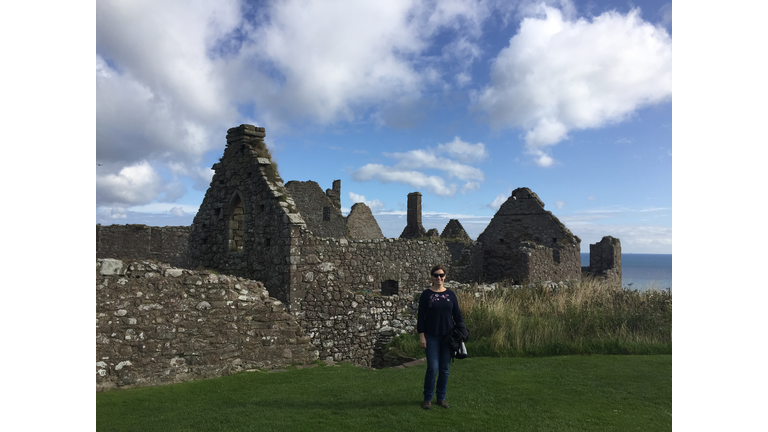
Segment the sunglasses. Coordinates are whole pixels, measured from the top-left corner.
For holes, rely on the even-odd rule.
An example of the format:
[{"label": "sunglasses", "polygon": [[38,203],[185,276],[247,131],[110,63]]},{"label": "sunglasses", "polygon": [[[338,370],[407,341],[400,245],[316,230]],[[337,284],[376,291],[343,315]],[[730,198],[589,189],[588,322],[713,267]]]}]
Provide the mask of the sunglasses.
[{"label": "sunglasses", "polygon": [[433,272],[432,277],[438,278],[442,277],[444,278],[445,276],[444,272],[443,274],[440,274],[434,273]]}]

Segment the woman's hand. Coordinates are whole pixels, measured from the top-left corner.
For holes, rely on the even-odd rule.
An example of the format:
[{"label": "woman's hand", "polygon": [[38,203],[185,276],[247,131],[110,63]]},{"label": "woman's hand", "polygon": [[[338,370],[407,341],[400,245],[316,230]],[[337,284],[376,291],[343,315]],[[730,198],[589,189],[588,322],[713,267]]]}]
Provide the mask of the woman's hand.
[{"label": "woman's hand", "polygon": [[427,342],[424,333],[421,333],[419,334],[420,338],[420,344],[423,349],[426,349],[427,345]]}]

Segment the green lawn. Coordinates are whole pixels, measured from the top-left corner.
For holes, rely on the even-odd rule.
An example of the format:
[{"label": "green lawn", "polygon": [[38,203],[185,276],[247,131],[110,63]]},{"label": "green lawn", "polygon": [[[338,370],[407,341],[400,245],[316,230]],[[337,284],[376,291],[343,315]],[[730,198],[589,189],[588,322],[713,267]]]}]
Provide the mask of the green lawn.
[{"label": "green lawn", "polygon": [[402,369],[367,370],[349,365],[325,366],[274,373],[254,372],[213,379],[159,387],[117,390],[97,394],[97,430],[102,431],[351,431],[423,431],[427,430],[486,431],[666,431],[672,429],[672,355],[624,356],[595,355],[530,358],[469,358],[452,363],[447,400],[453,406],[448,411],[435,406],[430,412],[420,409],[425,365]]}]

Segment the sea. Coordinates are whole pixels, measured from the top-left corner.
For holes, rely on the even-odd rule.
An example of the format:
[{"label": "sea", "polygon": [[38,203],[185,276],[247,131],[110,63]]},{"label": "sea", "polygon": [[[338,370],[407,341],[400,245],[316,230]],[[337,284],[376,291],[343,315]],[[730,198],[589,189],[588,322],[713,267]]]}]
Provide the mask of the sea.
[{"label": "sea", "polygon": [[[634,289],[644,291],[650,288],[654,288],[659,290],[669,288],[671,292],[672,282],[672,254],[634,254],[622,253],[622,285],[626,288]],[[589,266],[589,253],[581,253],[581,266]]]}]

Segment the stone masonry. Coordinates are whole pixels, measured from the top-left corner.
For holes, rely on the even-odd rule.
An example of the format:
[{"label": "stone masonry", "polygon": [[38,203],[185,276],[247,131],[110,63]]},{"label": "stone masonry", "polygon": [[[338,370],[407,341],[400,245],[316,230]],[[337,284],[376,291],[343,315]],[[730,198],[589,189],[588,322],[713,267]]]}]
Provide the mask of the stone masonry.
[{"label": "stone masonry", "polygon": [[357,203],[352,206],[347,219],[347,236],[351,239],[381,239],[385,238],[369,207],[364,203]]},{"label": "stone masonry", "polygon": [[168,263],[180,267],[190,267],[190,262],[187,248],[189,239],[190,227],[152,227],[144,225],[131,224],[127,225],[112,225],[104,226],[97,224],[96,235],[96,258],[139,259],[152,259]]},{"label": "stone masonry", "polygon": [[443,240],[447,240],[452,239],[459,240],[463,242],[471,242],[471,239],[464,229],[460,222],[456,219],[450,219],[440,236]]},{"label": "stone masonry", "polygon": [[300,326],[277,299],[270,297],[261,282],[203,271],[186,270],[148,261],[123,261],[112,259],[96,259],[96,378],[97,390],[124,387],[150,386],[227,375],[233,372],[251,369],[267,369],[287,366],[293,363],[308,363],[317,359],[317,352]]},{"label": "stone masonry", "polygon": [[[346,220],[342,214],[337,199],[339,191],[334,191],[330,188],[325,194],[316,182],[312,181],[301,182],[297,181],[289,181],[285,186],[296,207],[307,227],[315,235],[321,237],[346,238]],[[340,181],[336,180],[333,185],[340,188]]]},{"label": "stone masonry", "polygon": [[613,286],[620,288],[622,284],[621,247],[620,240],[611,236],[604,236],[601,241],[595,244],[590,244],[590,265],[586,269],[582,268],[584,272],[603,278]]},{"label": "stone masonry", "polygon": [[320,359],[350,360],[359,365],[376,366],[381,356],[381,349],[393,336],[405,332],[413,332],[415,328],[415,317],[410,311],[416,296],[429,286],[429,270],[436,264],[450,262],[450,255],[442,242],[403,239],[353,240],[304,237],[299,252],[295,256],[295,270],[292,274],[291,309],[319,352]]},{"label": "stone masonry", "polygon": [[305,224],[276,169],[264,143],[264,129],[248,125],[228,129],[227,145],[220,161],[212,166],[215,173],[191,228],[189,240],[189,248],[193,267],[211,268],[223,273],[246,277],[264,282],[272,296],[289,304],[289,292],[291,239],[298,236],[298,229]]},{"label": "stone masonry", "polygon": [[551,212],[544,210],[544,204],[534,192],[527,188],[517,188],[500,208],[487,227],[478,238],[482,260],[481,267],[475,269],[478,273],[474,275],[476,279],[492,282],[507,278],[517,283],[526,283],[567,280],[581,280],[580,239],[572,234]]}]

